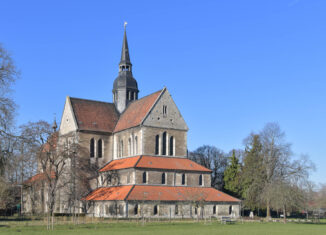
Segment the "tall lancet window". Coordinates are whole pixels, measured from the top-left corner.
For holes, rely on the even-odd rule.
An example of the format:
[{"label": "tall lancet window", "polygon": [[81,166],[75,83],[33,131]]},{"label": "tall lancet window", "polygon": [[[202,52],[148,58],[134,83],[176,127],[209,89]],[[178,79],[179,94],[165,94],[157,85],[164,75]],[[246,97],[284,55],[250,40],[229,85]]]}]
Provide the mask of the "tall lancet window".
[{"label": "tall lancet window", "polygon": [[94,139],[93,137],[90,141],[90,157],[93,158],[94,156],[95,151],[94,146],[95,146]]},{"label": "tall lancet window", "polygon": [[99,139],[97,145],[97,154],[98,158],[102,158],[103,152],[102,139]]},{"label": "tall lancet window", "polygon": [[155,140],[155,154],[158,155],[159,153],[159,135],[156,135]]},{"label": "tall lancet window", "polygon": [[119,157],[122,157],[123,155],[123,142],[121,139],[120,144]]},{"label": "tall lancet window", "polygon": [[128,141],[128,154],[130,157],[132,153],[130,152],[132,152],[131,149],[131,138],[129,138]]},{"label": "tall lancet window", "polygon": [[135,136],[134,143],[134,154],[137,155],[138,153],[138,138],[139,137]]},{"label": "tall lancet window", "polygon": [[174,155],[174,140],[173,136],[170,137],[169,148],[169,155],[172,156]]},{"label": "tall lancet window", "polygon": [[166,142],[167,134],[165,131],[162,136],[162,155],[166,155]]}]

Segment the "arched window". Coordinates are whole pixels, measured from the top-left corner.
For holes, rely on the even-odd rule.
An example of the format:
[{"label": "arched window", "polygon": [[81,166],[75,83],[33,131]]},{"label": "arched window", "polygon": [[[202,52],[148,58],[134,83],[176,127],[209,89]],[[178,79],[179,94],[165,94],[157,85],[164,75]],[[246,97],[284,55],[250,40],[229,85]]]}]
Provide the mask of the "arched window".
[{"label": "arched window", "polygon": [[143,178],[142,176],[143,180],[143,183],[147,183],[147,173],[145,172],[143,172]]},{"label": "arched window", "polygon": [[135,136],[134,143],[134,154],[137,155],[138,153],[138,138],[139,137]]},{"label": "arched window", "polygon": [[161,179],[162,184],[165,184],[166,182],[166,173],[162,173],[162,181]]},{"label": "arched window", "polygon": [[202,186],[203,184],[203,180],[202,175],[199,175],[199,185]]},{"label": "arched window", "polygon": [[95,143],[94,145],[94,139],[93,137],[90,141],[90,157],[93,158],[94,156],[94,149],[95,151],[94,147]]},{"label": "arched window", "polygon": [[173,136],[170,137],[169,148],[169,155],[171,156],[175,155],[173,154],[174,144],[174,140]]},{"label": "arched window", "polygon": [[128,156],[131,156],[131,138],[129,138],[128,141]]},{"label": "arched window", "polygon": [[156,135],[155,140],[155,154],[158,155],[159,153],[159,135]]},{"label": "arched window", "polygon": [[185,179],[186,181],[185,177],[185,173],[183,173],[182,176],[182,185],[185,185]]},{"label": "arched window", "polygon": [[175,205],[175,215],[178,215],[179,214],[179,210],[178,205]]},{"label": "arched window", "polygon": [[120,144],[120,157],[124,156],[123,155],[123,142],[121,139]]},{"label": "arched window", "polygon": [[229,213],[231,216],[232,212],[232,206],[230,204],[229,209]]},{"label": "arched window", "polygon": [[137,215],[138,213],[138,204],[136,204],[134,208],[134,215]]},{"label": "arched window", "polygon": [[162,155],[166,155],[166,140],[167,134],[165,131],[162,136]]},{"label": "arched window", "polygon": [[213,214],[216,214],[216,205],[214,205],[213,208]]},{"label": "arched window", "polygon": [[154,215],[157,215],[158,213],[158,206],[156,205],[154,205],[153,212]]},{"label": "arched window", "polygon": [[103,150],[102,145],[102,139],[99,139],[97,145],[97,154],[98,158],[102,158],[103,153],[101,152],[103,151],[102,148]]},{"label": "arched window", "polygon": [[197,215],[197,210],[198,210],[196,206],[195,208],[195,212],[194,210],[195,215]]}]

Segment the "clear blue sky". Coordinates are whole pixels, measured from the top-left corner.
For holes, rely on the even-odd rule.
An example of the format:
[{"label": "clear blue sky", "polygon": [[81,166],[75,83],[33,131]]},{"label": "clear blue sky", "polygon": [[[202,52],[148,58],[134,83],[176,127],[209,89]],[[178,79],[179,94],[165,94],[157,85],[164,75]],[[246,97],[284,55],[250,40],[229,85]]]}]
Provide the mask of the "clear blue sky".
[{"label": "clear blue sky", "polygon": [[66,96],[108,101],[112,100],[111,92],[113,81],[117,76],[123,32],[123,22],[128,21],[128,38],[134,75],[138,82],[141,97],[167,86],[180,109],[189,127],[188,147],[191,151],[203,144],[215,145],[225,151],[243,147],[243,139],[252,131],[259,131],[267,122],[276,121],[287,134],[287,140],[293,144],[295,154],[308,153],[318,168],[310,179],[326,183],[326,65],[326,0],[317,0],[223,1],[95,1],[30,1],[2,0],[0,6],[0,42],[10,51],[22,73],[22,77],[15,86],[14,98],[19,106],[17,124],[43,119],[52,122],[54,112],[60,120]]}]

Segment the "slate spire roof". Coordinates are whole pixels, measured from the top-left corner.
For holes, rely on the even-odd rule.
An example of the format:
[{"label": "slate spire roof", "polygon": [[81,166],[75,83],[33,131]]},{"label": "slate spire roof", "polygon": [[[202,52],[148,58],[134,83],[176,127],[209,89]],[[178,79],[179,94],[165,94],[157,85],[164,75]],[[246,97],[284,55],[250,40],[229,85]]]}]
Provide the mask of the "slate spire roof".
[{"label": "slate spire roof", "polygon": [[124,30],[124,35],[123,39],[121,55],[121,59],[119,64],[122,65],[122,64],[131,65],[131,63],[130,58],[128,45],[126,31],[126,26]]}]

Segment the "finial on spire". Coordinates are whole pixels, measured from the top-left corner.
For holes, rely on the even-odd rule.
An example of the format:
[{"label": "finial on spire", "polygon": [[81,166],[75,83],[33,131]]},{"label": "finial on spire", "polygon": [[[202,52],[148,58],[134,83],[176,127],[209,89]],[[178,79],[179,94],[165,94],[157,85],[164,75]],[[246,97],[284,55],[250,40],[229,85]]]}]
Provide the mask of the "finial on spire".
[{"label": "finial on spire", "polygon": [[52,127],[54,132],[56,132],[57,127],[56,118],[56,114],[54,114],[54,121]]},{"label": "finial on spire", "polygon": [[127,22],[125,20],[124,24],[124,28],[126,31]]}]

